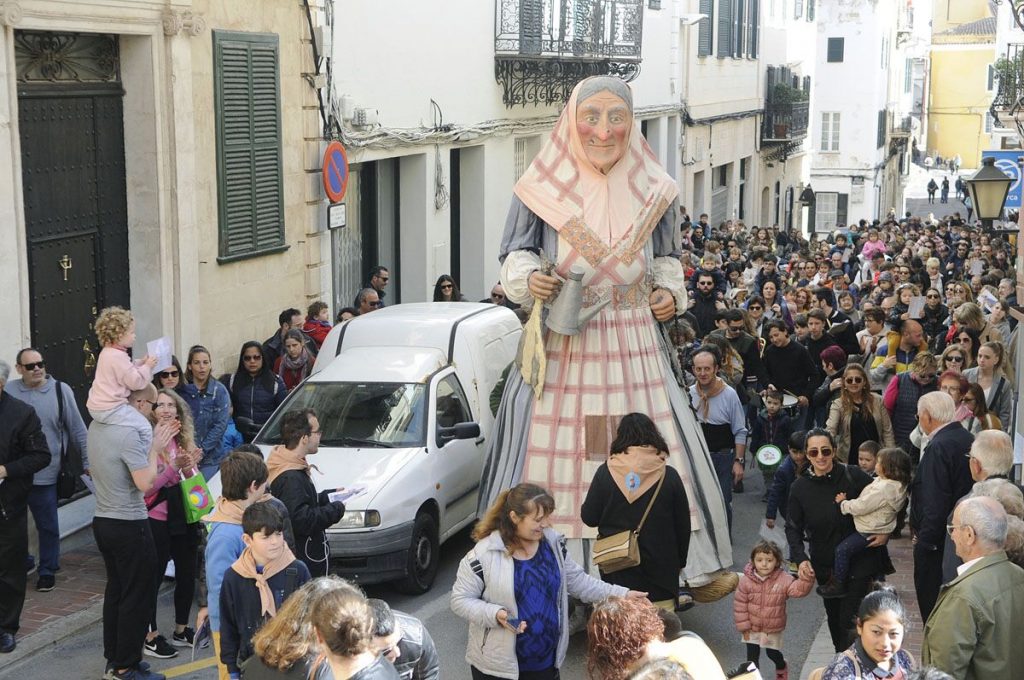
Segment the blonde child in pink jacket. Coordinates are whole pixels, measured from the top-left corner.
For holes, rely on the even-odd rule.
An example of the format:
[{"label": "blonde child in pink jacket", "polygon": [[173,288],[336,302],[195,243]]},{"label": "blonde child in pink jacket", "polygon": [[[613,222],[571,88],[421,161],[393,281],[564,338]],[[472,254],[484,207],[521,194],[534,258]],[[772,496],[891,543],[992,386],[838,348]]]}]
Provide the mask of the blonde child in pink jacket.
[{"label": "blonde child in pink jacket", "polygon": [[[134,345],[136,337],[135,322],[129,310],[114,306],[102,310],[95,323],[95,330],[102,349],[97,360],[96,373],[88,394],[87,407],[92,418],[100,423],[116,425],[127,425],[142,430],[145,417],[128,405],[128,398],[131,392],[142,389],[152,381],[152,370],[157,361],[157,357],[147,356],[135,363],[126,351]],[[146,421],[145,426],[151,436],[152,426]]]},{"label": "blonde child in pink jacket", "polygon": [[783,554],[781,549],[775,542],[761,541],[752,549],[750,561],[745,568],[734,596],[734,621],[746,645],[748,662],[758,664],[762,646],[776,668],[775,680],[788,680],[788,668],[782,652],[782,633],[786,625],[786,603],[790,597],[805,597],[812,590],[813,578],[795,579],[781,568]]}]

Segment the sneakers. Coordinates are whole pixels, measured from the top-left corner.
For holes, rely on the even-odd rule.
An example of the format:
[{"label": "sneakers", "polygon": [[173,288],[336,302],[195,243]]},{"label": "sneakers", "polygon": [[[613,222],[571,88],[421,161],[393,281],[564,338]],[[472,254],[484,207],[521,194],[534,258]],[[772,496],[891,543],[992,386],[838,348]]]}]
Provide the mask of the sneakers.
[{"label": "sneakers", "polygon": [[193,647],[195,635],[195,630],[190,627],[185,627],[183,631],[173,633],[171,640],[171,645],[178,647]]},{"label": "sneakers", "polygon": [[158,634],[154,639],[145,641],[143,650],[145,655],[163,659],[177,657],[178,651],[168,643],[164,636]]},{"label": "sneakers", "polygon": [[14,635],[6,632],[0,632],[0,653],[10,653],[14,651],[16,647],[16,641]]},{"label": "sneakers", "polygon": [[[105,666],[105,670],[101,680],[114,680],[119,676],[115,673],[113,665],[108,661]],[[150,672],[151,667],[149,663],[141,660],[134,670],[137,672],[144,672],[142,673]],[[119,677],[125,677],[124,675]]]},{"label": "sneakers", "polygon": [[52,591],[55,587],[55,577],[51,575],[40,575],[37,581],[35,588],[38,592],[47,592]]},{"label": "sneakers", "polygon": [[832,599],[844,597],[846,593],[845,583],[830,579],[827,583],[817,588],[816,591],[823,599]]},{"label": "sneakers", "polygon": [[130,669],[120,673],[115,672],[112,668],[109,676],[103,676],[111,680],[166,680],[166,676],[162,674],[150,670],[148,664],[141,663],[136,668]]}]

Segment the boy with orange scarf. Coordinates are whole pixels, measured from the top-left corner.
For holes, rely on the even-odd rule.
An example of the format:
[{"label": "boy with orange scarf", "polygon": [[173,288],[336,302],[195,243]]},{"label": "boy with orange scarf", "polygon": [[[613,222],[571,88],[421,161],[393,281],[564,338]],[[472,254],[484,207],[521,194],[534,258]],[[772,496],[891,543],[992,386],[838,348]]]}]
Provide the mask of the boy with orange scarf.
[{"label": "boy with orange scarf", "polygon": [[283,533],[284,519],[280,512],[270,503],[258,502],[245,509],[242,519],[243,540],[247,548],[225,573],[219,595],[220,613],[220,640],[219,659],[228,669],[229,677],[235,680],[241,677],[239,665],[253,654],[252,637],[267,619],[271,618],[289,595],[310,579],[310,573],[305,564],[296,558],[285,542]]}]

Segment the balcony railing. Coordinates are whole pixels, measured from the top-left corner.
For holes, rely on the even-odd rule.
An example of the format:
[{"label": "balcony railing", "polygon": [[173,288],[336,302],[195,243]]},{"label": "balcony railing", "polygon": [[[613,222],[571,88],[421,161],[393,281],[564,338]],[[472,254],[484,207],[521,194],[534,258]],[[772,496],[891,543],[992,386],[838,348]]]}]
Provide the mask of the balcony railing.
[{"label": "balcony railing", "polygon": [[495,56],[497,81],[504,86],[503,100],[506,106],[533,104],[557,104],[565,101],[578,81],[591,75],[610,74],[630,80],[638,75],[641,53],[644,0],[496,0]]},{"label": "balcony railing", "polygon": [[895,114],[891,114],[889,126],[890,128],[890,137],[899,138],[904,138],[909,137],[912,131],[912,121],[910,116],[905,116],[901,117]]},{"label": "balcony railing", "polygon": [[770,102],[766,104],[765,113],[763,118],[762,137],[762,142],[791,142],[801,140],[807,136],[809,119],[809,101],[776,103]]},{"label": "balcony railing", "polygon": [[994,68],[993,76],[995,80],[996,94],[992,105],[993,109],[1000,108],[1009,109],[1024,93],[1024,43],[1012,43],[1007,46],[1007,52],[1003,59],[998,60]]}]

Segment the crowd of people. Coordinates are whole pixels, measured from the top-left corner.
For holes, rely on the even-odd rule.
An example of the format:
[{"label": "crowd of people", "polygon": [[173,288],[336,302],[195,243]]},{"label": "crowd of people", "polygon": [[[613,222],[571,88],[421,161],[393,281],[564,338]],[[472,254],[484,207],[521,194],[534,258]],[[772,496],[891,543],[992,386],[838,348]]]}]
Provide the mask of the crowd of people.
[{"label": "crowd of people", "polygon": [[[474,679],[558,680],[576,618],[586,621],[588,674],[599,679],[758,677],[762,649],[777,680],[790,677],[784,647],[787,600],[818,593],[836,656],[814,675],[825,680],[979,678],[1009,680],[1024,663],[1024,647],[1013,644],[1013,623],[1024,619],[1024,495],[1013,481],[1014,343],[1020,318],[1009,243],[955,215],[938,221],[894,213],[812,236],[730,220],[716,225],[671,208],[679,190],[638,135],[629,87],[616,78],[597,77],[578,84],[549,141],[516,188],[501,246],[502,278],[487,302],[528,308],[520,370],[509,372],[481,485],[481,513],[451,591],[451,609],[468,623],[466,662]],[[25,348],[14,362],[22,380],[9,381],[10,366],[0,360],[0,653],[13,651],[29,568],[38,566],[38,591],[52,590],[60,560],[55,498],[68,446],[74,446],[95,487],[94,536],[108,574],[103,609],[104,679],[163,680],[142,657],[171,658],[210,629],[221,678],[439,678],[437,649],[423,624],[329,573],[325,531],[345,515],[344,503],[313,484],[310,459],[319,450],[320,422],[311,408],[281,414],[280,443],[265,456],[249,442],[310,370],[332,326],[329,305],[316,301],[305,311],[286,309],[270,339],[242,343],[236,370],[215,378],[212,353],[200,344],[158,371],[156,357],[132,358],[135,323],[128,309],[103,309],[94,327],[102,346],[87,406],[92,421],[86,432],[68,387],[48,376],[42,352]],[[728,674],[698,635],[682,630],[676,612],[729,595],[746,662]],[[899,591],[876,585],[894,572],[887,545],[910,527],[915,595],[925,627],[921,662],[902,649],[908,618]],[[739,574],[732,563],[733,500],[753,464],[764,481],[764,532]],[[541,331],[540,303],[556,299],[563,280],[583,271],[589,314],[575,337]],[[339,324],[383,307],[390,273],[375,266],[365,287],[333,319]],[[182,482],[216,474],[222,486],[212,512],[199,519],[180,493]],[[175,563],[174,626],[169,639],[157,629],[157,593],[171,560]],[[39,561],[27,562],[26,516],[30,510],[40,531]],[[434,301],[463,301],[456,282],[445,274],[435,282]],[[599,538],[590,548],[582,536],[593,529]],[[561,178],[575,173],[570,197]]]}]

